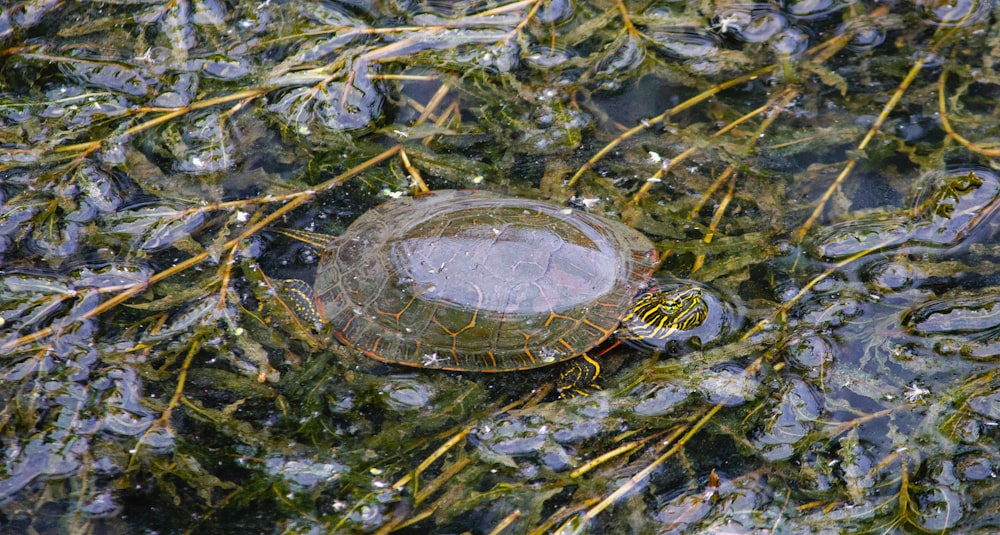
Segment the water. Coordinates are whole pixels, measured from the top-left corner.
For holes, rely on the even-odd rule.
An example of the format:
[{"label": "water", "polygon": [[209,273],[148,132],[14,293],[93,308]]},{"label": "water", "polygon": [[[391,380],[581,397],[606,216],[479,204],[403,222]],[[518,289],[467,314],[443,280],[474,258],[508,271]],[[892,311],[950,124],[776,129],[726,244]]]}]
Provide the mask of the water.
[{"label": "water", "polygon": [[[0,9],[0,365],[0,527],[17,532],[303,533],[398,532],[609,533],[728,532],[990,531],[996,526],[998,297],[996,122],[996,8],[992,2],[862,4],[815,1],[757,4],[546,2],[424,2],[66,3],[31,0]],[[558,369],[477,375],[378,362],[335,342],[328,327],[307,321],[281,298],[311,282],[323,252],[273,231],[284,228],[336,235],[374,205],[422,189],[478,189],[551,202],[622,221],[651,239],[664,259],[653,280],[702,288],[710,309],[706,328],[659,351],[636,344],[602,345],[590,353],[601,364],[600,390],[565,400],[557,394]]]}]

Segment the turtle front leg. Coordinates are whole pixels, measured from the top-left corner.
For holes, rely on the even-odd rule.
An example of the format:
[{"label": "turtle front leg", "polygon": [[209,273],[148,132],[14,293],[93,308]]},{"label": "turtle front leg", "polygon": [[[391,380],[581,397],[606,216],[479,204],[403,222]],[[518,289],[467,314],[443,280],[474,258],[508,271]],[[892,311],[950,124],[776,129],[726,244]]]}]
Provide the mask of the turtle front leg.
[{"label": "turtle front leg", "polygon": [[559,376],[556,382],[556,388],[561,398],[570,398],[578,396],[587,396],[601,388],[596,381],[601,371],[600,363],[586,354],[562,363]]},{"label": "turtle front leg", "polygon": [[323,321],[315,304],[313,289],[308,284],[301,280],[295,279],[285,279],[276,284],[276,289],[278,293],[278,297],[285,303],[298,318],[308,323],[312,326],[321,325]]}]

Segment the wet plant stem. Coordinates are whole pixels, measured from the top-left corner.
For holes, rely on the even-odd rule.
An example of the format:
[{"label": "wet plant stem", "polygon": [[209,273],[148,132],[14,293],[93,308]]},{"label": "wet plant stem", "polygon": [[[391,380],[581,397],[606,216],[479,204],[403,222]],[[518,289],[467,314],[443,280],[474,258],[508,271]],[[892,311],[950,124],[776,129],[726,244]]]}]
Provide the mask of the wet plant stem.
[{"label": "wet plant stem", "polygon": [[[321,184],[314,190],[304,192],[245,230],[237,237],[224,243],[221,250],[229,251],[235,248],[244,240],[255,234],[277,219],[311,199],[317,192],[340,185],[349,179],[395,155],[402,149],[402,145],[395,145],[355,167]],[[202,252],[151,276],[148,280],[132,286],[83,314],[75,321],[79,322],[96,317],[137,295],[152,285],[195,266],[211,257],[210,252]],[[0,351],[8,352],[27,344],[35,342],[54,334],[55,328],[50,326],[9,341],[0,346]],[[59,328],[66,328],[65,324]]]}]

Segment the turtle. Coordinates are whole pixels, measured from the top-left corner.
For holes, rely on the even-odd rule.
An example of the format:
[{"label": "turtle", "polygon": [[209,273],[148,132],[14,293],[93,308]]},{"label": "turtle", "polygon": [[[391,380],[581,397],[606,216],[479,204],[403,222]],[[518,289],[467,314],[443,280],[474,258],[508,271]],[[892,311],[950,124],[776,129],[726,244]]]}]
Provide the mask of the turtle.
[{"label": "turtle", "polygon": [[[703,322],[708,311],[699,288],[681,288],[670,291],[646,291],[660,258],[656,248],[642,233],[619,222],[544,201],[505,196],[482,190],[437,190],[429,193],[390,200],[362,214],[340,236],[330,237],[299,231],[281,231],[323,249],[312,288],[302,281],[286,281],[293,308],[306,320],[328,325],[337,340],[373,359],[406,366],[466,372],[509,372],[565,363],[555,386],[563,396],[590,393],[596,386],[601,364],[587,353],[615,335],[633,339],[664,339],[679,330],[692,329]],[[619,333],[623,321],[630,326],[628,333]]]}]

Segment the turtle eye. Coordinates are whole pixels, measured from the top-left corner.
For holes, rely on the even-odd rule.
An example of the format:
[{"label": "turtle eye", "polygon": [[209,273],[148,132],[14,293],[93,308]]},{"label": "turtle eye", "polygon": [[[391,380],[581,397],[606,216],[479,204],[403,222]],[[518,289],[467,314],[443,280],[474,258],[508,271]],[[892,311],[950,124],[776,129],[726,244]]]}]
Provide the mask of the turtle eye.
[{"label": "turtle eye", "polygon": [[672,315],[679,312],[681,303],[677,300],[671,299],[665,301],[660,304],[660,309],[661,313],[668,315]]}]

